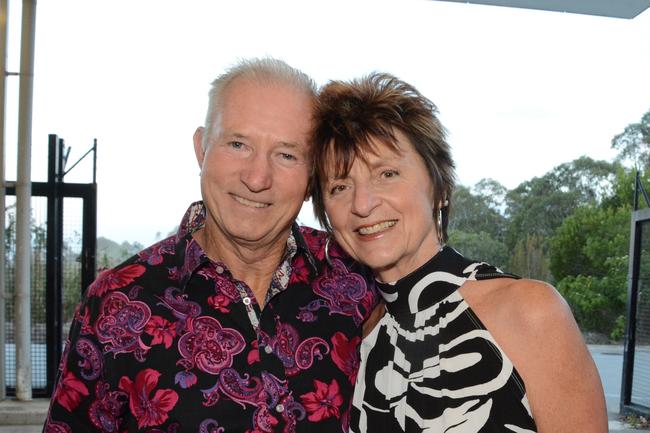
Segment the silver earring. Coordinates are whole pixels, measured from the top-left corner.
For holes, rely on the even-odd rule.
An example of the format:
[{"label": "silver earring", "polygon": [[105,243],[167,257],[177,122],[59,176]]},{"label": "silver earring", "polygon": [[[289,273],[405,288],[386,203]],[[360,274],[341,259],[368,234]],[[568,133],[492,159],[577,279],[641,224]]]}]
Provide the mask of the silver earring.
[{"label": "silver earring", "polygon": [[438,237],[440,245],[443,245],[443,233],[442,216],[443,218],[442,211],[441,207],[438,211],[437,226]]},{"label": "silver earring", "polygon": [[329,253],[329,248],[331,239],[331,235],[329,234],[328,233],[325,244],[325,256],[327,263],[331,266],[333,266]]}]

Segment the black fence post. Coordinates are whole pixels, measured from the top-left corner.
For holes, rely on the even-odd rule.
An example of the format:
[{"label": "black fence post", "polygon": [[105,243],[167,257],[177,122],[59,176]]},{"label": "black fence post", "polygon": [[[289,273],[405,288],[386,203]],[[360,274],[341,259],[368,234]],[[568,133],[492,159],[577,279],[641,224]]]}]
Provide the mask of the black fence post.
[{"label": "black fence post", "polygon": [[49,395],[52,393],[62,349],[62,268],[63,206],[60,188],[63,170],[63,140],[52,134],[48,138],[49,154],[47,192],[47,248],[46,271],[47,278],[46,285],[46,372],[47,376],[45,393]]}]

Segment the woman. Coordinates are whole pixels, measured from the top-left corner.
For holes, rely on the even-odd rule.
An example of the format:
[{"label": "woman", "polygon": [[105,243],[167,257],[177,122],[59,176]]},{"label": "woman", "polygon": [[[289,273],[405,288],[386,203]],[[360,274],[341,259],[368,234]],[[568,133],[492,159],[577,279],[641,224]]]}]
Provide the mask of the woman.
[{"label": "woman", "polygon": [[372,268],[386,305],[386,313],[363,342],[360,367],[350,419],[350,432],[498,432],[587,433],[608,431],[602,387],[594,365],[566,303],[552,287],[540,281],[519,279],[487,264],[466,259],[444,243],[454,182],[454,167],[444,130],[436,116],[437,107],[411,86],[387,74],[375,74],[350,82],[331,82],[321,92],[316,115],[315,148],[316,173],[312,189],[315,212],[320,221],[351,256]]}]

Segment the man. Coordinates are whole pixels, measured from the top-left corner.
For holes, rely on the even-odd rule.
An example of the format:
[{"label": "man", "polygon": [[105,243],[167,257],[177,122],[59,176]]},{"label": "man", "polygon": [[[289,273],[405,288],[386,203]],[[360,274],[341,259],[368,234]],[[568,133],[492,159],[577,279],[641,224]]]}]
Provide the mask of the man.
[{"label": "man", "polygon": [[307,192],[311,168],[309,137],[315,88],[310,78],[276,59],[243,61],[213,82],[206,124],[194,134],[194,148],[201,171],[202,201],[190,206],[177,234],[143,251],[112,270],[102,273],[87,291],[77,311],[44,431],[49,432],[325,432],[346,431],[350,399],[358,365],[358,350],[362,324],[376,303],[376,295],[334,244],[328,248],[324,233],[293,224]]}]

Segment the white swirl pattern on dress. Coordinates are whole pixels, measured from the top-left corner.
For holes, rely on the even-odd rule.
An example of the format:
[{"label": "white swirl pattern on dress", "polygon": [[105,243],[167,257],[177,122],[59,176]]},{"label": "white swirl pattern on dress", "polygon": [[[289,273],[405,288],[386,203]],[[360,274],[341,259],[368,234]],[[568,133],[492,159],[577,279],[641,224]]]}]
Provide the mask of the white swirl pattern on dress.
[{"label": "white swirl pattern on dress", "polygon": [[[467,326],[471,310],[458,291],[454,290],[438,302],[419,310],[421,298],[430,290],[436,290],[436,283],[443,282],[459,288],[467,279],[474,279],[483,263],[474,263],[463,268],[463,276],[441,271],[430,272],[414,284],[408,293],[408,308],[413,316],[414,329],[404,329],[388,311],[361,344],[361,362],[352,405],[358,411],[358,423],[350,428],[350,432],[369,433],[369,417],[390,415],[404,432],[408,425],[418,425],[421,432],[478,433],[489,421],[494,404],[493,393],[502,389],[513,378],[514,366],[488,331],[477,327],[445,341],[439,341],[442,330],[453,329],[457,320],[466,321],[462,326]],[[441,412],[419,410],[410,402],[444,398],[448,403]],[[511,431],[517,433],[531,433],[535,431],[512,424],[501,424],[499,431]],[[369,371],[368,360],[374,355],[375,360],[385,352],[387,356],[383,365]],[[521,398],[517,397],[515,403],[520,405],[521,412],[530,416],[530,410],[525,392]],[[476,377],[477,370],[484,374],[477,383],[467,384],[466,377]],[[419,362],[413,364],[407,355],[418,350]],[[371,399],[380,394],[386,400],[375,405]],[[391,293],[386,296],[388,302],[396,301],[398,293]],[[389,347],[378,341],[380,337],[389,342]],[[367,398],[368,384],[373,397]],[[448,385],[457,383],[460,387],[453,389]],[[501,364],[495,367],[495,358]],[[438,346],[431,345],[434,340]]]}]

